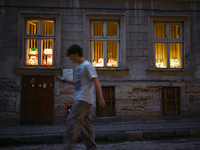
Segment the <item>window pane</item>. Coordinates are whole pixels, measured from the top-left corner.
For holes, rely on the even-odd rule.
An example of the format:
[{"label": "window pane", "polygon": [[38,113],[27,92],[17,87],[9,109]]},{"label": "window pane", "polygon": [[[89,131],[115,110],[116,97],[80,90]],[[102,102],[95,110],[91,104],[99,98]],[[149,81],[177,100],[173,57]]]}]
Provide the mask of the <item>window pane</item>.
[{"label": "window pane", "polygon": [[180,31],[179,33],[180,29],[180,25],[170,25],[170,38],[180,38]]},{"label": "window pane", "polygon": [[40,21],[36,20],[28,20],[27,33],[28,34],[38,34],[38,22]]},{"label": "window pane", "polygon": [[42,34],[49,35],[49,34],[53,34],[53,21],[42,21]]},{"label": "window pane", "polygon": [[46,39],[48,40],[44,39],[46,40],[41,40],[41,64],[44,65],[52,65],[53,57],[53,39]]},{"label": "window pane", "polygon": [[155,43],[156,60],[156,68],[167,68],[167,44],[165,43]]},{"label": "window pane", "polygon": [[155,24],[155,38],[165,38],[166,36],[166,25],[164,24]]},{"label": "window pane", "polygon": [[103,36],[103,23],[93,23],[93,34],[91,35],[96,36]]},{"label": "window pane", "polygon": [[181,68],[181,44],[179,43],[170,43],[170,68]]},{"label": "window pane", "polygon": [[38,40],[34,39],[27,39],[27,57],[26,64],[29,65],[38,65]]},{"label": "window pane", "polygon": [[103,46],[104,48],[103,42],[92,42],[92,52],[93,66],[96,67],[103,67],[104,65],[104,51]]},{"label": "window pane", "polygon": [[118,42],[107,42],[107,67],[118,67]]},{"label": "window pane", "polygon": [[117,23],[107,23],[107,36],[117,36],[118,33],[117,28]]}]

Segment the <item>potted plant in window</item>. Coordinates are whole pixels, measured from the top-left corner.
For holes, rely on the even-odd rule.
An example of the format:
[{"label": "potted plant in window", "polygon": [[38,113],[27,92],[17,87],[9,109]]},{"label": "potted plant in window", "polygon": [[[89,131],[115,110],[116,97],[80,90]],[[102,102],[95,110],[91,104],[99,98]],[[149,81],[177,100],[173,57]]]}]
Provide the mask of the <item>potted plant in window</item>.
[{"label": "potted plant in window", "polygon": [[37,47],[31,47],[29,50],[29,54],[37,54]]}]

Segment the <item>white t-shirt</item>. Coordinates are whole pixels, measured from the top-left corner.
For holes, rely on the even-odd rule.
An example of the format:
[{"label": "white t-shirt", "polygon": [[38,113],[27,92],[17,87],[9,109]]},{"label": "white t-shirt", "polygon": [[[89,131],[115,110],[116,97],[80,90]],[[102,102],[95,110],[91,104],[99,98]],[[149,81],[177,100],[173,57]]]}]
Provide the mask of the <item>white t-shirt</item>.
[{"label": "white t-shirt", "polygon": [[85,61],[81,63],[81,64],[76,67],[76,74],[75,76],[76,80],[75,91],[76,89],[75,98],[76,102],[78,100],[84,101],[90,104],[93,104],[95,100],[94,94],[95,86],[93,80],[92,82],[92,78],[98,77],[96,71],[89,61],[85,60]]}]

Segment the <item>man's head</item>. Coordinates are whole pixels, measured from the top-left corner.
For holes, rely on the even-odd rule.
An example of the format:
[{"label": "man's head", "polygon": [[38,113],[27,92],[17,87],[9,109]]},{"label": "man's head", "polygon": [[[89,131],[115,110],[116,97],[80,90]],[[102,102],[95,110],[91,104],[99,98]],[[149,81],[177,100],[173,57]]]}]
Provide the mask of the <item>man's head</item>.
[{"label": "man's head", "polygon": [[80,63],[84,60],[83,57],[83,51],[81,47],[79,45],[75,44],[71,46],[70,46],[67,51],[66,56],[67,54],[67,58],[68,56],[72,62],[76,63]]}]

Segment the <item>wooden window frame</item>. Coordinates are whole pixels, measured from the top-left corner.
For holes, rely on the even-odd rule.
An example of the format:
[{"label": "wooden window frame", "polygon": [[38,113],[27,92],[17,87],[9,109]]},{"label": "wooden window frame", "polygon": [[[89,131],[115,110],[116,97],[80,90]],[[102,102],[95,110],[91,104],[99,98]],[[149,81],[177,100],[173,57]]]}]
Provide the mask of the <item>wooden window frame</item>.
[{"label": "wooden window frame", "polygon": [[[55,33],[55,21],[54,19],[40,18],[27,18],[26,21],[26,29],[24,37],[25,44],[24,48],[26,49],[24,49],[25,55],[25,60],[24,65],[27,66],[54,66],[54,49]],[[53,50],[52,54],[53,56],[52,65],[42,65],[41,58],[42,53],[41,46],[42,42],[40,41],[45,40],[49,40],[47,39],[52,40],[53,40]],[[38,40],[38,65],[27,65],[26,60],[27,62],[27,40],[31,40],[34,39]],[[44,34],[43,36],[42,31],[42,21],[44,21],[45,20],[49,20],[54,22],[53,25],[53,34],[48,35]],[[37,20],[39,21],[38,30],[38,34],[27,34],[28,20]]]},{"label": "wooden window frame", "polygon": [[[183,70],[190,70],[192,65],[191,53],[190,38],[190,26],[189,21],[190,21],[188,16],[149,16],[149,22],[150,26],[149,31],[149,63],[150,61],[148,71],[154,71],[158,70],[163,71],[167,71],[178,70],[176,71]],[[158,43],[182,43],[181,46],[181,50],[182,50],[181,54],[182,64],[181,68],[170,68],[170,55],[169,50],[167,50],[167,54],[168,60],[167,68],[156,68],[156,64],[155,57],[156,59],[155,52],[155,45],[156,41]],[[175,39],[167,37],[163,39],[157,38],[155,38],[155,33],[154,24],[159,22],[172,24],[175,23],[181,24],[182,31],[180,36],[182,36],[181,38],[177,39]],[[167,49],[169,49],[169,46],[167,46]]]},{"label": "wooden window frame", "polygon": [[[163,43],[167,44],[167,68],[163,68],[166,69],[179,69],[183,68],[183,47],[184,43],[182,35],[182,23],[178,22],[154,22],[154,27],[153,38],[154,52],[155,56],[154,60],[156,58],[155,49],[155,44],[158,43]],[[178,44],[176,43],[181,43],[181,68],[170,68],[170,45],[171,43]],[[166,26],[166,34],[165,32],[166,37],[164,38],[155,38],[155,25],[158,24],[165,24]],[[172,24],[180,25],[180,38],[170,38],[170,30],[169,26]],[[157,69],[164,69],[162,68],[158,68],[154,67]]]},{"label": "wooden window frame", "polygon": [[[59,68],[60,66],[61,61],[60,48],[61,44],[60,46],[61,34],[60,36],[61,30],[61,17],[60,13],[54,12],[30,12],[22,11],[24,12],[19,12],[19,23],[18,28],[19,26],[18,43],[18,61],[17,68],[41,68],[52,68],[50,69]],[[26,65],[26,39],[30,37],[33,37],[35,40],[36,38],[43,39],[54,39],[53,46],[53,65],[39,65],[39,62],[41,58],[38,58],[38,65]],[[41,35],[37,34],[35,35],[31,34],[29,35],[25,33],[27,32],[26,25],[26,20],[28,19],[32,19],[36,20],[37,19],[50,20],[54,20],[54,34],[52,35]],[[39,47],[41,46],[40,42],[39,44],[38,43]]]},{"label": "wooden window frame", "polygon": [[[105,98],[105,95],[104,98],[104,99],[107,105],[109,104],[110,108],[109,106],[109,115],[106,116],[101,113],[103,109],[105,109],[103,110],[107,109],[105,107],[103,108],[100,106],[99,105],[99,101],[96,93],[96,116],[99,117],[115,117],[115,91],[115,87],[102,87],[102,91],[104,91],[103,88],[109,88],[110,92],[110,98],[109,100]],[[114,92],[111,91],[113,90]],[[104,95],[104,93],[102,94]],[[112,95],[113,93],[114,95]],[[114,112],[113,110],[114,108]]]},{"label": "wooden window frame", "polygon": [[[91,22],[94,21],[105,21],[110,22],[117,21],[118,23],[118,39],[114,37],[112,37],[108,38],[112,41],[117,40],[115,39],[119,40],[118,51],[118,67],[107,67],[104,65],[105,67],[96,67],[96,70],[119,70],[126,69],[126,37],[125,33],[126,29],[126,19],[125,14],[109,14],[102,13],[98,14],[85,14],[84,20],[85,18],[85,25],[84,23],[85,29],[85,36],[84,40],[85,40],[84,50],[84,55],[85,59],[90,61],[91,63],[92,61],[92,53],[91,40],[100,40],[99,38],[94,36],[95,37],[90,36],[92,35]],[[102,39],[105,40],[105,39],[106,38]],[[105,43],[104,46],[106,46]],[[104,56],[105,58],[105,55]],[[104,60],[105,62],[105,59]],[[107,65],[107,62],[106,63]]]},{"label": "wooden window frame", "polygon": [[[180,98],[181,100],[180,95],[181,95],[180,88],[178,87],[162,87],[162,93],[165,95],[162,95],[162,100],[161,98],[162,102],[162,109],[161,107],[162,112],[162,116],[166,117],[167,116],[171,116],[166,114],[168,114],[167,106],[169,105],[166,103],[173,102],[174,102],[175,108],[174,113],[175,111],[175,115],[172,116],[180,116],[181,114],[181,102]],[[173,88],[173,89],[175,92],[175,98],[173,99],[168,99],[167,96],[167,89],[169,88]]]}]

